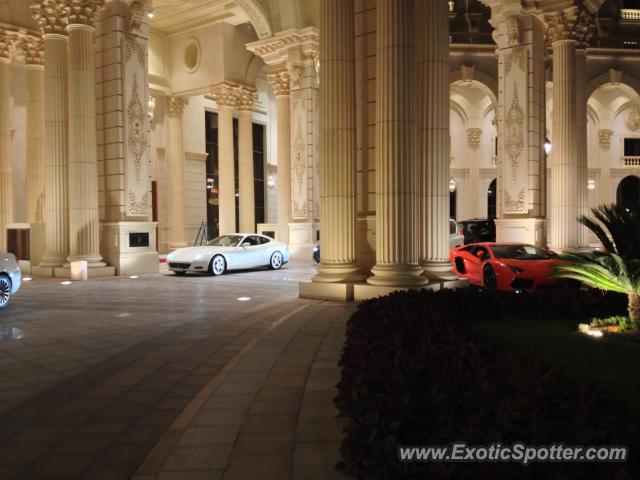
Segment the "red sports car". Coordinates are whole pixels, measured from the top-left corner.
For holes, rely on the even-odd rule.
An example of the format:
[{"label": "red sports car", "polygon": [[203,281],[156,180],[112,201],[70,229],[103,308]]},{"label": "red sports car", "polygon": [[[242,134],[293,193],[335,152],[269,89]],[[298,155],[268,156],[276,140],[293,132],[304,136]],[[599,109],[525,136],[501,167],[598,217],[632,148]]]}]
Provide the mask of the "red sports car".
[{"label": "red sports car", "polygon": [[564,279],[550,277],[554,266],[565,263],[554,252],[542,249],[532,245],[517,243],[498,243],[489,242],[470,244],[451,250],[450,255],[451,262],[454,267],[453,272],[463,278],[468,279],[471,284],[491,289],[510,291],[531,291],[540,286],[552,286],[567,283]]}]

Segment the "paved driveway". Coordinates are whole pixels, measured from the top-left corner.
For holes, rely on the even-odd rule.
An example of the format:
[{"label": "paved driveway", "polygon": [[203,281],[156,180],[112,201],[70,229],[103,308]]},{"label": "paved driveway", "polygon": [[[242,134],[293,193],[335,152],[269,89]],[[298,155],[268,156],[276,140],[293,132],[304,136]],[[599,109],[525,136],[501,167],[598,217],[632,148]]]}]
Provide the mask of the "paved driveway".
[{"label": "paved driveway", "polygon": [[[11,307],[0,315],[0,478],[131,478],[144,463],[147,473],[144,478],[176,478],[172,464],[189,473],[184,478],[190,478],[204,467],[171,458],[172,449],[179,445],[166,441],[166,433],[179,421],[194,420],[202,406],[196,401],[210,398],[231,368],[246,357],[260,354],[258,339],[265,342],[274,335],[289,340],[276,342],[280,353],[273,351],[273,369],[298,330],[305,331],[315,322],[324,326],[312,335],[306,348],[316,349],[302,359],[305,369],[296,371],[306,379],[299,387],[298,402],[290,403],[291,415],[298,415],[309,374],[324,337],[345,319],[353,307],[297,298],[297,281],[308,279],[315,271],[310,263],[289,264],[284,270],[234,273],[220,277],[196,276],[176,277],[167,272],[136,278],[111,278],[63,285],[61,280],[35,279],[26,283]],[[236,439],[229,439],[228,458],[206,468],[206,478],[243,478],[236,462],[245,455],[240,451],[233,455]],[[295,436],[283,451],[275,478],[282,478],[282,472],[295,477],[294,460]],[[279,384],[264,384],[253,378],[254,399],[258,399],[263,387],[272,389]],[[337,359],[339,345],[334,341],[331,355]],[[154,447],[159,443],[169,449],[162,455]],[[238,424],[236,436],[240,434],[244,420]],[[261,378],[267,383],[268,368]],[[297,362],[295,354],[289,360]]]}]

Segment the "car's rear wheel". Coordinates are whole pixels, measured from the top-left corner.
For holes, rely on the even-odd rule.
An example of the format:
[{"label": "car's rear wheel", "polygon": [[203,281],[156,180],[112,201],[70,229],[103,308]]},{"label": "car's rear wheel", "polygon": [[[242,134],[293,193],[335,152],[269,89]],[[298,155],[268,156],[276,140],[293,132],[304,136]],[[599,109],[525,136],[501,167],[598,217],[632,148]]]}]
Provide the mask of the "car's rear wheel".
[{"label": "car's rear wheel", "polygon": [[493,291],[497,290],[497,280],[495,270],[489,265],[484,268],[483,273],[483,280],[484,286],[487,290],[491,290]]},{"label": "car's rear wheel", "polygon": [[219,255],[215,255],[211,260],[209,266],[208,271],[210,275],[218,276],[223,274],[226,269],[226,262],[223,256]]},{"label": "car's rear wheel", "polygon": [[12,297],[12,287],[11,280],[7,277],[3,275],[0,275],[0,309],[4,309],[10,304]]},{"label": "car's rear wheel", "polygon": [[270,268],[274,270],[277,270],[281,268],[283,264],[283,256],[281,252],[277,251],[271,255],[270,264]]}]

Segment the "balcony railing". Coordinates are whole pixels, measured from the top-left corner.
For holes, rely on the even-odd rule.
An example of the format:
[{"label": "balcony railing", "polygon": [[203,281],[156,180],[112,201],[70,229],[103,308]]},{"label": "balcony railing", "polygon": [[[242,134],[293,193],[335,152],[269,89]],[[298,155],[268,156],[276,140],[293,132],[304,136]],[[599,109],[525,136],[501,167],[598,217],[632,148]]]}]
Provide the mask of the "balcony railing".
[{"label": "balcony railing", "polygon": [[633,38],[621,38],[601,37],[593,39],[591,43],[592,47],[599,48],[624,49],[640,49],[640,40]]},{"label": "balcony railing", "polygon": [[623,162],[624,166],[640,166],[640,156],[624,156],[623,158]]},{"label": "balcony railing", "polygon": [[640,9],[621,9],[620,12],[620,17],[623,22],[640,22]]}]

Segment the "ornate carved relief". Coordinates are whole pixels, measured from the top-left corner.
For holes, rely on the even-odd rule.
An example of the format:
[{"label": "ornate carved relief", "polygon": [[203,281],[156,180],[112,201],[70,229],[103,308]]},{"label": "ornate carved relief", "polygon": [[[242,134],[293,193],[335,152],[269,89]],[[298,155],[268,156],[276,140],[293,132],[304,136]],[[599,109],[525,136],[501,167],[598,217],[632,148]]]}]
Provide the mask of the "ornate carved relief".
[{"label": "ornate carved relief", "polygon": [[98,16],[105,4],[105,0],[66,0],[68,8],[68,16],[69,24],[79,24],[83,25],[94,26]]},{"label": "ornate carved relief", "polygon": [[294,176],[296,181],[297,191],[299,195],[303,195],[303,187],[306,170],[305,153],[305,147],[301,132],[299,129],[293,148],[293,164]]},{"label": "ornate carved relief", "polygon": [[267,79],[270,85],[273,89],[276,97],[281,96],[288,96],[290,93],[289,74],[286,70],[282,70],[281,72],[272,73],[267,75]]},{"label": "ornate carved relief", "polygon": [[0,29],[0,57],[8,61],[11,57],[11,51],[12,39],[10,33],[4,29]]},{"label": "ornate carved relief", "polygon": [[290,84],[290,90],[296,90],[301,88],[302,66],[296,65],[290,65],[286,67],[289,74]]},{"label": "ornate carved relief", "polygon": [[129,152],[134,156],[134,166],[136,174],[136,181],[140,181],[141,166],[142,157],[147,149],[148,141],[147,142],[146,114],[138,90],[137,76],[134,76],[134,81],[130,100],[127,109],[128,128],[127,137],[127,144]]},{"label": "ornate carved relief", "polygon": [[520,31],[519,18],[515,16],[512,16],[505,22],[508,44],[510,46],[518,45],[520,42]]},{"label": "ornate carved relief", "polygon": [[477,147],[480,143],[480,138],[482,133],[482,129],[480,128],[468,128],[467,133],[468,145],[472,147]]},{"label": "ornate carved relief", "polygon": [[614,132],[610,129],[600,129],[598,132],[599,141],[599,145],[604,149],[608,149],[610,145],[611,138]]},{"label": "ornate carved relief", "polygon": [[139,63],[143,68],[145,66],[146,54],[146,46],[136,40],[134,36],[130,35],[125,35],[125,56],[127,63],[135,54]]},{"label": "ornate carved relief", "polygon": [[188,98],[183,97],[171,96],[166,96],[167,108],[167,114],[173,116],[182,116],[184,109],[188,102]]},{"label": "ornate carved relief", "polygon": [[27,65],[44,65],[44,53],[43,42],[41,38],[30,35],[22,35],[17,41],[16,47],[21,53]]},{"label": "ornate carved relief", "polygon": [[150,0],[133,0],[129,7],[129,16],[128,20],[130,33],[141,34],[147,21],[147,13],[151,11]]},{"label": "ornate carved relief", "polygon": [[238,90],[236,86],[229,83],[221,83],[211,87],[211,92],[214,99],[219,106],[236,106],[237,102]]},{"label": "ornate carved relief", "polygon": [[148,214],[150,205],[149,199],[149,192],[146,192],[140,200],[138,200],[134,192],[130,191],[128,193],[128,210],[129,214],[134,215],[144,215]]},{"label": "ornate carved relief", "polygon": [[508,211],[522,211],[526,209],[525,198],[525,190],[523,187],[519,192],[516,198],[512,198],[508,191],[504,190],[505,200],[505,205]]},{"label": "ornate carved relief", "polygon": [[35,4],[30,6],[31,11],[34,18],[39,25],[43,34],[61,34],[66,35],[66,27],[68,24],[68,18],[69,6],[62,0],[40,0]]},{"label": "ornate carved relief", "polygon": [[524,149],[525,138],[524,133],[524,112],[520,104],[518,94],[517,86],[514,82],[513,99],[505,120],[505,132],[506,136],[505,141],[505,147],[506,153],[510,159],[513,178],[515,179],[520,163],[520,157]]},{"label": "ornate carved relief", "polygon": [[636,105],[629,113],[625,122],[626,125],[629,130],[634,131],[640,130],[640,105]]},{"label": "ornate carved relief", "polygon": [[253,87],[243,85],[238,87],[236,96],[237,100],[237,108],[240,110],[252,110],[258,98],[257,90]]},{"label": "ornate carved relief", "polygon": [[511,70],[513,65],[517,65],[521,71],[525,71],[526,61],[526,53],[524,49],[514,49],[509,53],[505,55],[504,59],[505,77]]}]

